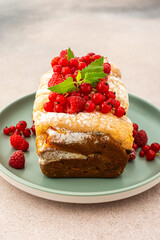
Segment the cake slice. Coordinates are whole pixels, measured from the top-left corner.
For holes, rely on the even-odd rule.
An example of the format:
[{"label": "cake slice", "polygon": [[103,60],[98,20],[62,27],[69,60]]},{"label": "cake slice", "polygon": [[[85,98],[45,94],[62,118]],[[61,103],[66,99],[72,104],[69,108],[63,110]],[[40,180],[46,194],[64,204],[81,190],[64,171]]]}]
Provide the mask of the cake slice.
[{"label": "cake slice", "polygon": [[[41,77],[39,88],[36,95],[34,106],[33,118],[35,122],[36,132],[36,139],[37,151],[40,167],[44,175],[51,177],[118,177],[123,171],[128,161],[133,142],[132,132],[133,130],[132,123],[127,116],[128,104],[128,95],[125,87],[121,79],[121,75],[119,69],[112,64],[100,62],[103,58],[99,59],[90,54],[84,57],[82,64],[78,58],[69,57],[70,51],[62,51],[60,55],[52,60],[53,69]],[[76,92],[74,89],[64,93],[65,85],[59,85],[70,80],[74,78],[74,84],[76,87]],[[88,84],[90,84],[91,92],[86,95],[82,90],[87,91],[87,86],[84,90],[84,82],[87,77],[88,72],[92,74]],[[53,101],[49,95],[53,92],[60,96],[64,96],[59,98],[61,102]],[[101,71],[103,65],[103,72],[106,76],[102,79],[95,80],[97,75],[96,71]],[[77,84],[78,79],[73,76],[78,67],[79,69],[80,82]],[[99,82],[104,82],[109,89],[98,88]],[[67,68],[60,64],[64,59],[68,60]],[[70,76],[65,77],[64,71],[70,68]],[[104,97],[101,103],[97,104],[97,101],[101,99],[101,95]],[[74,69],[70,66],[72,62],[75,64]],[[98,90],[100,95],[93,96]],[[52,81],[53,88],[48,89]],[[55,71],[59,68],[60,74]],[[63,103],[63,97],[65,97],[65,103]],[[91,63],[87,62],[90,57]],[[62,112],[55,111],[60,109]],[[116,93],[115,98],[113,93]],[[94,83],[92,85],[92,78]],[[65,53],[63,57],[61,55]],[[81,70],[81,64],[83,67]],[[46,106],[49,106],[47,110]]]}]

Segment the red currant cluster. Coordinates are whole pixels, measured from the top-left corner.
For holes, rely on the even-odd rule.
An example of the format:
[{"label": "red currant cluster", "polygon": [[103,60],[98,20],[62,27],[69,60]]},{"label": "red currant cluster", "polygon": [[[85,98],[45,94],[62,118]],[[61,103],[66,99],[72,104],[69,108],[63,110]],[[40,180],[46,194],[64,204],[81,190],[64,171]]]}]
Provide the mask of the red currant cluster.
[{"label": "red currant cluster", "polygon": [[4,134],[6,135],[10,135],[10,136],[14,134],[18,135],[22,135],[22,133],[24,137],[30,137],[31,133],[31,130],[34,135],[36,134],[35,132],[35,128],[34,124],[31,128],[27,128],[27,124],[26,121],[20,121],[15,125],[17,126],[6,127],[3,130]]},{"label": "red currant cluster", "polygon": [[157,156],[159,151],[160,151],[160,144],[159,144],[155,142],[150,145],[147,145],[148,140],[147,133],[143,130],[138,131],[139,126],[135,123],[133,123],[133,130],[134,144],[133,142],[132,150],[130,154],[130,160],[134,160],[136,157],[136,151],[140,146],[141,148],[141,149],[139,153],[139,156],[142,157],[146,156],[146,159],[149,161],[151,161],[155,159],[157,153]]},{"label": "red currant cluster", "polygon": [[[64,95],[53,92],[49,95],[49,102],[44,103],[44,110],[47,112],[57,112],[72,113],[76,113],[84,111],[88,112],[92,112],[95,110],[100,111],[105,114],[113,110],[115,115],[118,117],[122,117],[125,113],[125,109],[120,106],[120,102],[116,99],[116,95],[113,91],[109,91],[109,86],[107,82],[107,77],[103,78],[105,79],[100,79],[100,81],[94,89],[91,84],[87,83],[82,83],[77,91],[72,92],[64,94]],[[79,70],[81,70],[90,64],[97,59],[101,58],[101,56],[94,53],[90,53],[85,56],[81,57],[71,58],[68,62],[67,57],[67,50],[63,50],[60,54],[60,56],[54,58],[51,63],[54,72],[51,78],[48,83],[48,87],[54,86],[62,82],[69,77],[72,77],[74,82]],[[111,66],[108,62],[103,64],[104,69],[104,73],[109,74],[111,70]],[[73,100],[72,95],[76,103],[82,107],[78,107],[73,107]],[[69,110],[72,108],[72,111]]]}]

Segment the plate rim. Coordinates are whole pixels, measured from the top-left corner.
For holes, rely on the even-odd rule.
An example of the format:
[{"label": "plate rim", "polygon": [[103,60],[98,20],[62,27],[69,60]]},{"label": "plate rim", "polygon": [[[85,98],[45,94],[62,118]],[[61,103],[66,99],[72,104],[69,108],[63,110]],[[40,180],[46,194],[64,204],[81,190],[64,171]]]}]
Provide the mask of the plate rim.
[{"label": "plate rim", "polygon": [[[89,197],[93,196],[97,196],[112,195],[125,192],[142,187],[142,186],[146,185],[155,180],[159,178],[158,182],[160,182],[160,172],[156,174],[150,178],[141,182],[125,188],[121,189],[107,191],[95,192],[85,193],[87,192],[79,192],[65,191],[52,189],[44,187],[41,186],[27,181],[19,177],[12,173],[7,169],[0,163],[0,176],[2,176],[4,179],[3,175],[4,174],[13,180],[14,180],[19,183],[31,188],[34,189],[44,192],[61,195],[70,196]],[[34,92],[17,99],[9,104],[0,111],[0,116],[2,115],[5,110],[9,107],[10,107],[17,102],[18,102],[24,99],[31,97],[37,93]],[[149,102],[142,98],[136,96],[132,94],[128,94],[130,99],[130,97],[143,102],[146,104],[151,105],[149,106],[155,109],[155,110],[159,112],[160,110],[155,106]],[[3,174],[1,174],[2,171]]]}]

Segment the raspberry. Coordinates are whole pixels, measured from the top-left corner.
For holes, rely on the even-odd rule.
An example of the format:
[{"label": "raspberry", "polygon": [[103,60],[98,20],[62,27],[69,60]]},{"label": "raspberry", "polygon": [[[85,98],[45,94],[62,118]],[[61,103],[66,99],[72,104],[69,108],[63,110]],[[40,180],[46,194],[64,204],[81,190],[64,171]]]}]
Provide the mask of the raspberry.
[{"label": "raspberry", "polygon": [[111,69],[111,65],[108,63],[104,63],[103,65],[104,69],[104,73],[109,74],[110,74]]},{"label": "raspberry", "polygon": [[91,93],[92,89],[92,88],[91,84],[87,83],[82,83],[80,87],[80,93],[87,95]]},{"label": "raspberry", "polygon": [[14,133],[14,135],[20,135],[21,137],[22,133],[21,132],[16,130]]},{"label": "raspberry", "polygon": [[141,150],[145,152],[146,153],[149,149],[150,151],[150,146],[149,145],[145,145],[141,147]]},{"label": "raspberry", "polygon": [[59,73],[61,73],[62,67],[61,65],[56,65],[54,66],[53,67],[53,71]]},{"label": "raspberry", "polygon": [[62,70],[63,77],[64,76],[68,75],[66,74],[71,74],[71,69],[67,66],[68,67],[63,67]]},{"label": "raspberry", "polygon": [[31,130],[28,128],[26,128],[23,132],[24,137],[30,137],[31,133]]},{"label": "raspberry", "polygon": [[66,58],[62,58],[59,60],[59,64],[65,67],[66,66],[68,65],[68,62]]},{"label": "raspberry", "polygon": [[115,108],[121,107],[120,106],[120,102],[117,100],[115,100],[113,106]]},{"label": "raspberry", "polygon": [[102,55],[93,55],[92,60],[94,61],[102,57],[100,56]]},{"label": "raspberry", "polygon": [[25,160],[24,153],[20,150],[15,152],[14,152],[10,158],[9,161],[9,165],[12,167],[16,169],[20,169],[24,168],[25,164]]},{"label": "raspberry", "polygon": [[133,135],[134,139],[137,133],[137,131],[133,129]]},{"label": "raspberry", "polygon": [[10,132],[13,133],[16,131],[16,127],[15,126],[11,126],[10,128]]},{"label": "raspberry", "polygon": [[66,104],[67,100],[63,95],[58,95],[56,98],[57,103],[62,105]]},{"label": "raspberry", "polygon": [[133,123],[133,126],[134,130],[138,131],[138,125],[135,123]]},{"label": "raspberry", "polygon": [[113,99],[117,98],[116,97],[115,93],[112,91],[108,91],[107,95],[106,93],[106,98],[108,99],[112,98]]},{"label": "raspberry", "polygon": [[134,140],[137,145],[140,146],[146,145],[146,144],[148,140],[148,138],[146,132],[143,130],[139,130],[141,131],[138,131],[135,137],[135,140]]},{"label": "raspberry", "polygon": [[135,159],[136,157],[136,153],[134,149],[132,149],[130,154],[129,161],[131,161]]},{"label": "raspberry", "polygon": [[141,157],[144,157],[145,155],[145,153],[142,149],[139,153],[140,158]]},{"label": "raspberry", "polygon": [[117,107],[119,108],[115,109],[115,115],[120,118],[121,117],[125,114],[125,109],[122,107]]},{"label": "raspberry", "polygon": [[56,104],[55,107],[55,111],[59,113],[63,113],[64,111],[64,106],[60,104]]},{"label": "raspberry", "polygon": [[66,49],[67,50],[62,50],[60,53],[60,57],[64,57],[68,55],[67,54],[68,50]]},{"label": "raspberry", "polygon": [[82,112],[84,109],[85,104],[83,99],[81,97],[77,96],[72,96],[68,98],[67,107],[67,113],[71,114],[74,113]]},{"label": "raspberry", "polygon": [[86,55],[93,57],[95,54],[96,53],[91,52]]},{"label": "raspberry", "polygon": [[15,134],[13,134],[10,138],[10,142],[12,147],[19,150],[26,151],[27,151],[28,147],[29,149],[29,144],[22,136]]},{"label": "raspberry", "polygon": [[104,101],[100,106],[100,111],[105,114],[110,112],[112,108],[111,104],[110,104],[106,101]]},{"label": "raspberry", "polygon": [[134,142],[132,148],[136,150],[138,149],[138,145],[135,143]]},{"label": "raspberry", "polygon": [[35,136],[36,134],[35,126],[34,124],[31,128],[32,131]]},{"label": "raspberry", "polygon": [[108,83],[103,82],[99,82],[96,87],[97,92],[102,93],[108,93],[109,89],[109,87]]},{"label": "raspberry", "polygon": [[16,129],[19,131],[23,131],[26,127],[26,123],[23,122],[25,121],[21,121],[16,125]]},{"label": "raspberry", "polygon": [[52,69],[56,64],[57,66],[60,59],[60,57],[56,57],[52,59],[51,63]]},{"label": "raspberry", "polygon": [[44,110],[47,112],[53,112],[54,108],[54,103],[52,102],[46,102],[43,106]]},{"label": "raspberry", "polygon": [[104,101],[103,95],[99,93],[96,93],[92,95],[92,100],[95,104],[100,105],[98,104],[102,103],[103,99]]},{"label": "raspberry", "polygon": [[69,60],[69,66],[72,67],[77,67],[78,65],[78,60],[74,58],[73,58]]},{"label": "raspberry", "polygon": [[84,62],[79,62],[78,65],[78,69],[81,70],[87,66]]},{"label": "raspberry", "polygon": [[51,87],[56,85],[64,81],[61,77],[59,77],[56,79],[52,77],[49,81],[48,83],[48,87]]},{"label": "raspberry", "polygon": [[152,143],[150,148],[155,152],[157,152],[155,153],[159,152],[160,148],[160,145],[159,144],[155,142],[156,143]]},{"label": "raspberry", "polygon": [[96,106],[94,102],[90,100],[86,102],[85,107],[85,111],[88,112],[93,112],[94,111]]},{"label": "raspberry", "polygon": [[92,61],[91,58],[89,55],[85,55],[87,56],[84,56],[84,60],[88,66]]},{"label": "raspberry", "polygon": [[6,127],[3,129],[4,134],[6,135],[10,135],[11,131],[10,128]]},{"label": "raspberry", "polygon": [[156,154],[153,150],[149,150],[146,152],[146,156],[147,160],[151,161],[154,160],[154,159],[156,155]]},{"label": "raspberry", "polygon": [[80,92],[73,91],[70,96],[80,96]]},{"label": "raspberry", "polygon": [[50,93],[48,97],[50,101],[54,103],[56,100],[56,96],[57,98],[58,93],[52,92],[51,95]]}]

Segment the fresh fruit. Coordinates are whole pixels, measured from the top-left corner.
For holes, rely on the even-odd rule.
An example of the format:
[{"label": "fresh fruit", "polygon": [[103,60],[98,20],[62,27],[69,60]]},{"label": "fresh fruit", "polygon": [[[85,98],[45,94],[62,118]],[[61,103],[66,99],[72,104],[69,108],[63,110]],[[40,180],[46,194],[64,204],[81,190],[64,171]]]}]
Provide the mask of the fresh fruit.
[{"label": "fresh fruit", "polygon": [[135,151],[138,149],[138,145],[135,143],[134,142],[132,148],[136,150]]},{"label": "fresh fruit", "polygon": [[62,95],[57,95],[56,99],[57,103],[62,105],[66,104],[67,100],[67,98]]},{"label": "fresh fruit", "polygon": [[140,158],[141,157],[144,157],[145,155],[145,153],[142,149],[139,153]]},{"label": "fresh fruit", "polygon": [[77,67],[78,65],[78,60],[74,58],[72,60],[72,57],[69,61],[69,66],[72,67]]},{"label": "fresh fruit", "polygon": [[113,107],[116,108],[120,107],[120,102],[118,100],[114,100],[114,102]]},{"label": "fresh fruit", "polygon": [[150,146],[148,145],[143,145],[141,148],[141,150],[145,152],[146,153],[149,149],[150,151]]},{"label": "fresh fruit", "polygon": [[98,104],[102,103],[103,99],[104,101],[103,95],[99,93],[96,93],[92,95],[92,100],[95,104],[100,105]]},{"label": "fresh fruit", "polygon": [[22,136],[22,133],[21,132],[16,130],[14,133],[14,135],[18,135]]},{"label": "fresh fruit", "polygon": [[81,70],[86,67],[86,64],[83,62],[79,62],[78,65],[78,69]]},{"label": "fresh fruit", "polygon": [[16,130],[16,127],[15,126],[11,126],[10,128],[10,132],[13,134]]},{"label": "fresh fruit", "polygon": [[94,111],[96,106],[94,102],[90,100],[88,100],[85,105],[85,111],[88,112],[93,112]]},{"label": "fresh fruit", "polygon": [[111,99],[109,98],[115,99],[116,97],[115,93],[112,91],[108,91],[106,95],[106,98],[109,99]]},{"label": "fresh fruit", "polygon": [[56,65],[54,66],[53,67],[53,71],[59,73],[61,73],[62,67],[61,65]]},{"label": "fresh fruit", "polygon": [[46,112],[53,112],[54,108],[54,103],[52,102],[46,102],[43,107]]},{"label": "fresh fruit", "polygon": [[86,95],[90,94],[92,90],[92,88],[91,84],[87,83],[82,83],[80,87],[80,93],[82,93]]},{"label": "fresh fruit", "polygon": [[11,131],[10,128],[6,127],[3,129],[4,134],[6,135],[10,135]]},{"label": "fresh fruit", "polygon": [[56,57],[52,59],[51,64],[52,68],[56,65],[60,64],[59,63],[60,57]]},{"label": "fresh fruit", "polygon": [[11,156],[9,160],[9,165],[14,168],[16,169],[20,169],[24,168],[25,164],[25,159],[23,151],[19,150],[19,151],[14,152]]},{"label": "fresh fruit", "polygon": [[55,111],[61,113],[65,112],[64,111],[64,106],[60,104],[56,104],[55,107]]},{"label": "fresh fruit", "polygon": [[146,152],[146,156],[147,160],[151,161],[154,160],[154,159],[156,155],[156,154],[153,150],[149,150]]},{"label": "fresh fruit", "polygon": [[31,130],[29,128],[25,128],[25,130],[23,132],[24,137],[30,137],[31,134]]},{"label": "fresh fruit", "polygon": [[135,137],[135,140],[134,140],[137,145],[140,146],[146,145],[146,144],[148,140],[148,138],[146,132],[143,130],[139,130],[141,131],[138,131]]},{"label": "fresh fruit", "polygon": [[35,136],[36,134],[35,126],[34,124],[31,128],[32,131]]},{"label": "fresh fruit", "polygon": [[137,133],[137,130],[133,129],[133,135],[134,139]]},{"label": "fresh fruit", "polygon": [[59,61],[59,63],[60,65],[65,67],[66,66],[68,65],[68,62],[66,58],[61,58]]},{"label": "fresh fruit", "polygon": [[105,63],[103,64],[104,70],[104,71],[106,74],[110,74],[111,69],[111,65],[109,63]]},{"label": "fresh fruit", "polygon": [[102,81],[98,83],[96,87],[97,92],[102,93],[108,93],[109,89],[109,87],[108,83],[102,82]]},{"label": "fresh fruit", "polygon": [[135,123],[133,123],[133,126],[134,130],[138,131],[138,125]]},{"label": "fresh fruit", "polygon": [[89,55],[85,55],[87,56],[84,56],[84,60],[87,65],[89,65],[92,61],[90,56]]},{"label": "fresh fruit", "polygon": [[67,74],[71,74],[71,69],[67,66],[62,68],[62,72],[63,76],[66,76]]},{"label": "fresh fruit", "polygon": [[67,51],[69,50],[65,49],[67,50],[62,50],[60,53],[60,57],[62,57],[62,58],[67,56]]},{"label": "fresh fruit", "polygon": [[67,105],[67,113],[71,114],[74,113],[82,112],[84,109],[85,103],[83,99],[81,97],[77,96],[72,96],[68,98]]},{"label": "fresh fruit", "polygon": [[112,108],[111,104],[110,104],[106,101],[105,101],[101,103],[100,106],[100,111],[105,114],[110,112]]},{"label": "fresh fruit", "polygon": [[10,138],[10,142],[12,147],[19,150],[26,151],[27,151],[29,147],[29,143],[21,136],[16,134],[13,134]]},{"label": "fresh fruit", "polygon": [[133,161],[136,157],[136,153],[134,149],[132,149],[129,157],[129,161]]},{"label": "fresh fruit", "polygon": [[152,143],[150,147],[151,149],[152,150],[157,153],[157,151],[158,153],[160,149],[160,145],[158,143],[154,142],[155,143]]},{"label": "fresh fruit", "polygon": [[94,61],[97,59],[101,58],[101,55],[93,55],[92,58],[93,62]]},{"label": "fresh fruit", "polygon": [[55,103],[53,102],[56,102],[56,99],[58,95],[58,93],[53,92],[49,94],[48,98],[51,102]]},{"label": "fresh fruit", "polygon": [[48,83],[48,87],[51,87],[56,85],[59,84],[65,80],[61,77],[55,78],[52,77],[49,81]]},{"label": "fresh fruit", "polygon": [[83,99],[86,103],[90,98],[88,96],[84,96]]},{"label": "fresh fruit", "polygon": [[26,123],[23,122],[25,121],[19,121],[21,122],[17,123],[16,128],[18,131],[23,131],[26,127]]},{"label": "fresh fruit", "polygon": [[123,107],[119,107],[115,109],[115,115],[120,118],[121,117],[125,114],[125,109]]}]

